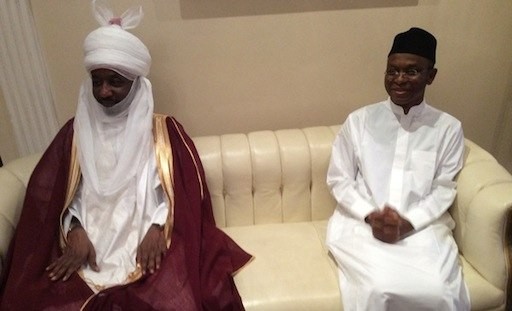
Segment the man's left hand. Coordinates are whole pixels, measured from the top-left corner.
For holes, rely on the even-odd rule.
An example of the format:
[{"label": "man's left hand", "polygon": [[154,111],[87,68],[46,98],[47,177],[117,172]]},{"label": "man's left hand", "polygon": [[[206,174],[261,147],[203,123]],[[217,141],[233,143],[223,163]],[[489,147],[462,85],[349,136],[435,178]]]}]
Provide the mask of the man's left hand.
[{"label": "man's left hand", "polygon": [[146,234],[140,245],[138,246],[137,251],[136,262],[141,268],[142,274],[146,274],[146,272],[153,273],[160,268],[161,260],[167,249],[164,235],[163,228],[155,224],[151,225]]}]

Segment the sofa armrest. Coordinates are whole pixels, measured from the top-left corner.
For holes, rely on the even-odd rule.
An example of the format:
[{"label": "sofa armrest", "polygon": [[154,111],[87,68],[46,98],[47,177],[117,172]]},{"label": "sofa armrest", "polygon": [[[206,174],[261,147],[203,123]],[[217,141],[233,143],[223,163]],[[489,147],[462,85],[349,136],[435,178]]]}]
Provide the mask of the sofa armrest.
[{"label": "sofa armrest", "polygon": [[5,266],[5,258],[13,235],[21,213],[27,185],[32,172],[35,166],[41,157],[40,153],[28,156],[9,162],[0,169],[0,276]]},{"label": "sofa armrest", "polygon": [[0,274],[1,274],[5,265],[5,258],[17,223],[20,215],[24,196],[25,194],[25,187],[21,181],[11,172],[4,168],[0,168],[0,246]]},{"label": "sofa armrest", "polygon": [[467,261],[479,274],[496,287],[506,293],[511,281],[510,260],[511,242],[509,230],[512,219],[512,177],[489,153],[470,141],[466,139],[466,153],[464,166],[457,177],[458,187],[458,195],[450,211],[456,222],[456,227],[453,233],[461,253]]}]

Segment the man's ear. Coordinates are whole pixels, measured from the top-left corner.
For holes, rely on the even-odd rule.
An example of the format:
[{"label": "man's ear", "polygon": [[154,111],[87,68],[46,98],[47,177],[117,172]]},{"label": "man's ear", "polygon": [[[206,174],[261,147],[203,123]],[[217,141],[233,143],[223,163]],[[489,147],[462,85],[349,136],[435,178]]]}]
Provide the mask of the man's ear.
[{"label": "man's ear", "polygon": [[428,76],[427,85],[428,85],[432,84],[434,80],[437,73],[437,68],[431,68]]}]

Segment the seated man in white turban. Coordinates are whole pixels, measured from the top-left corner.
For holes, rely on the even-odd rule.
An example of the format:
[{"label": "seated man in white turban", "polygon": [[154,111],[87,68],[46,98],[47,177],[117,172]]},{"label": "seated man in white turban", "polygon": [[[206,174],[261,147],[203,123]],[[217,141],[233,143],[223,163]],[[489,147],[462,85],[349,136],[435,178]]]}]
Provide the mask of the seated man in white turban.
[{"label": "seated man in white turban", "polygon": [[456,196],[455,176],[462,166],[464,141],[461,123],[453,117],[427,104],[424,98],[425,88],[432,83],[436,75],[435,56],[437,41],[433,35],[420,28],[413,28],[396,36],[387,60],[384,83],[389,96],[387,100],[361,108],[349,115],[334,141],[327,182],[338,205],[330,219],[327,231],[327,246],[337,261],[344,311],[371,310],[413,311],[470,310],[469,298],[458,259],[458,249],[451,232],[455,223],[447,211]]},{"label": "seated man in white turban", "polygon": [[8,310],[217,310],[241,310],[243,306],[231,276],[252,258],[215,226],[210,199],[199,157],[191,140],[174,118],[153,114],[153,99],[150,81],[146,77],[149,72],[151,59],[148,49],[139,39],[125,30],[137,26],[142,14],[141,9],[128,11],[122,18],[115,18],[107,8],[94,6],[97,18],[103,26],[88,35],[84,42],[85,68],[91,74],[81,87],[76,116],[65,124],[45,153],[31,176],[22,213],[10,251],[7,272],[2,283],[1,310]]}]

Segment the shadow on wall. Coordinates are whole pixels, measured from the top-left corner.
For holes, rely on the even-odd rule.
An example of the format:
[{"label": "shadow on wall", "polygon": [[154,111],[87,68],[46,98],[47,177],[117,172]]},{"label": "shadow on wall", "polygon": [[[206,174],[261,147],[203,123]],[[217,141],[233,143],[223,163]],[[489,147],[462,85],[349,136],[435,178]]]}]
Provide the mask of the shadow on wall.
[{"label": "shadow on wall", "polygon": [[418,0],[319,0],[180,0],[181,19],[198,19],[227,17],[294,13],[318,11],[343,10],[356,9],[379,8],[413,6],[418,6]]},{"label": "shadow on wall", "polygon": [[508,94],[503,102],[501,110],[496,125],[492,152],[498,160],[508,171],[512,173],[512,122],[509,121],[512,120],[512,65],[511,65],[508,72],[509,72],[508,79],[509,90]]}]

